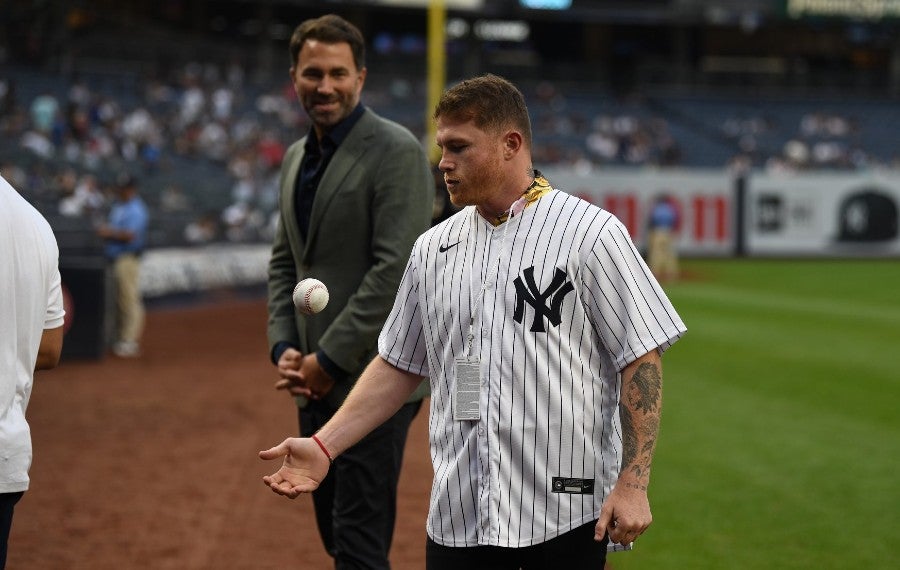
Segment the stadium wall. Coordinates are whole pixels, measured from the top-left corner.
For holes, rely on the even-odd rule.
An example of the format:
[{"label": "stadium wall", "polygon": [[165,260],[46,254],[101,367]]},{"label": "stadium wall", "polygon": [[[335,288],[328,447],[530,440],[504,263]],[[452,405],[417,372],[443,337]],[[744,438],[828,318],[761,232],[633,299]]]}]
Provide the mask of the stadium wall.
[{"label": "stadium wall", "polygon": [[555,187],[577,195],[612,212],[624,222],[639,248],[643,248],[647,230],[646,222],[653,201],[660,195],[669,195],[679,212],[678,247],[683,256],[835,257],[900,257],[900,239],[898,235],[898,205],[900,201],[900,173],[857,173],[815,172],[777,175],[753,172],[738,176],[719,169],[665,169],[642,171],[606,169],[599,171],[578,171],[570,169],[544,169],[544,173]]}]

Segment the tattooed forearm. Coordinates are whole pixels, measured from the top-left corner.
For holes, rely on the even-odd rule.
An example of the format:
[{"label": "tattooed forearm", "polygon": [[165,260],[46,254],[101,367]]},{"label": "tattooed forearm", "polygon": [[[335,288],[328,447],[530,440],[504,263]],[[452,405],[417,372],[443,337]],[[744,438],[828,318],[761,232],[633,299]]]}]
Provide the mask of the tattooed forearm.
[{"label": "tattooed forearm", "polygon": [[636,390],[629,391],[627,395],[630,399],[630,403],[635,410],[647,413],[652,413],[658,411],[661,390],[661,376],[658,368],[655,364],[647,363],[642,363],[632,377],[632,383]]},{"label": "tattooed forearm", "polygon": [[633,463],[637,455],[637,437],[632,415],[628,408],[624,406],[620,406],[620,418],[622,426],[623,447],[622,466],[629,466]]},{"label": "tattooed forearm", "polygon": [[626,486],[645,490],[648,483],[651,463],[659,428],[661,401],[661,373],[657,362],[642,362],[632,374],[624,379],[623,394],[620,404],[620,419],[622,427],[623,450],[622,459],[622,473],[629,473],[635,478],[635,482],[627,482]]}]

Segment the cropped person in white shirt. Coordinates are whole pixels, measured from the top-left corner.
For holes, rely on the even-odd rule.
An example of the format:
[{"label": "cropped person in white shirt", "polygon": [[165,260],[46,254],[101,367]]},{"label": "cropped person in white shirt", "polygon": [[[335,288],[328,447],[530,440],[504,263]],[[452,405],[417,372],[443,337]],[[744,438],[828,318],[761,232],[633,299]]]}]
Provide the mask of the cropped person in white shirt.
[{"label": "cropped person in white shirt", "polygon": [[8,541],[14,508],[29,486],[29,471],[32,459],[32,447],[29,427],[25,414],[32,390],[34,371],[53,368],[58,364],[62,348],[64,314],[60,272],[58,266],[59,253],[56,239],[48,222],[4,179],[0,177],[0,455],[0,569],[5,567]]}]

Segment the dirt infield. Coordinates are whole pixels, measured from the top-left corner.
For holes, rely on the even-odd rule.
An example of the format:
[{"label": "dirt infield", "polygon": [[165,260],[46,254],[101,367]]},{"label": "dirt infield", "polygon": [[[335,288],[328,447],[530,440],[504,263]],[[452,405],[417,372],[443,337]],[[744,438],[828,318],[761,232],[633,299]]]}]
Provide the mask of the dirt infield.
[{"label": "dirt infield", "polygon": [[[215,304],[179,309],[160,309],[149,312],[143,357],[134,361],[109,357],[99,362],[65,362],[56,370],[38,373],[28,413],[33,433],[35,455],[31,487],[16,508],[9,548],[8,570],[55,569],[254,569],[275,568],[326,569],[332,567],[319,542],[309,496],[290,501],[265,490],[260,478],[277,464],[258,460],[257,452],[296,432],[296,412],[287,395],[272,388],[276,373],[266,357],[264,300],[225,299]],[[424,523],[432,474],[427,449],[427,413],[420,413],[411,430],[400,487],[398,520],[391,559],[395,570],[418,570],[424,567]]]}]

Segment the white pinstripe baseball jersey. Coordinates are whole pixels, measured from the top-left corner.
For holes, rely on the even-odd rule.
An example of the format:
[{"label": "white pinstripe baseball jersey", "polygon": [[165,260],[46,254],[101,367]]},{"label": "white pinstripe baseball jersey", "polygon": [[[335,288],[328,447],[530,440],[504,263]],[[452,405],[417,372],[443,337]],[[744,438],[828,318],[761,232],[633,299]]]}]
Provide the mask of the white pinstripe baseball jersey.
[{"label": "white pinstripe baseball jersey", "polygon": [[[517,216],[495,228],[470,206],[423,234],[415,243],[392,311],[378,340],[381,357],[403,370],[430,377],[432,392],[429,428],[434,477],[426,532],[435,542],[448,546],[494,545],[513,548],[540,543],[598,518],[601,505],[617,479],[621,460],[621,438],[617,411],[621,368],[654,348],[665,350],[687,329],[641,258],[623,225],[611,214],[576,197],[553,189]],[[457,381],[456,359],[463,357],[472,313],[476,316],[472,354],[480,359],[481,388],[478,420],[454,420],[452,400]],[[562,492],[565,479],[575,480],[583,492]]]}]

